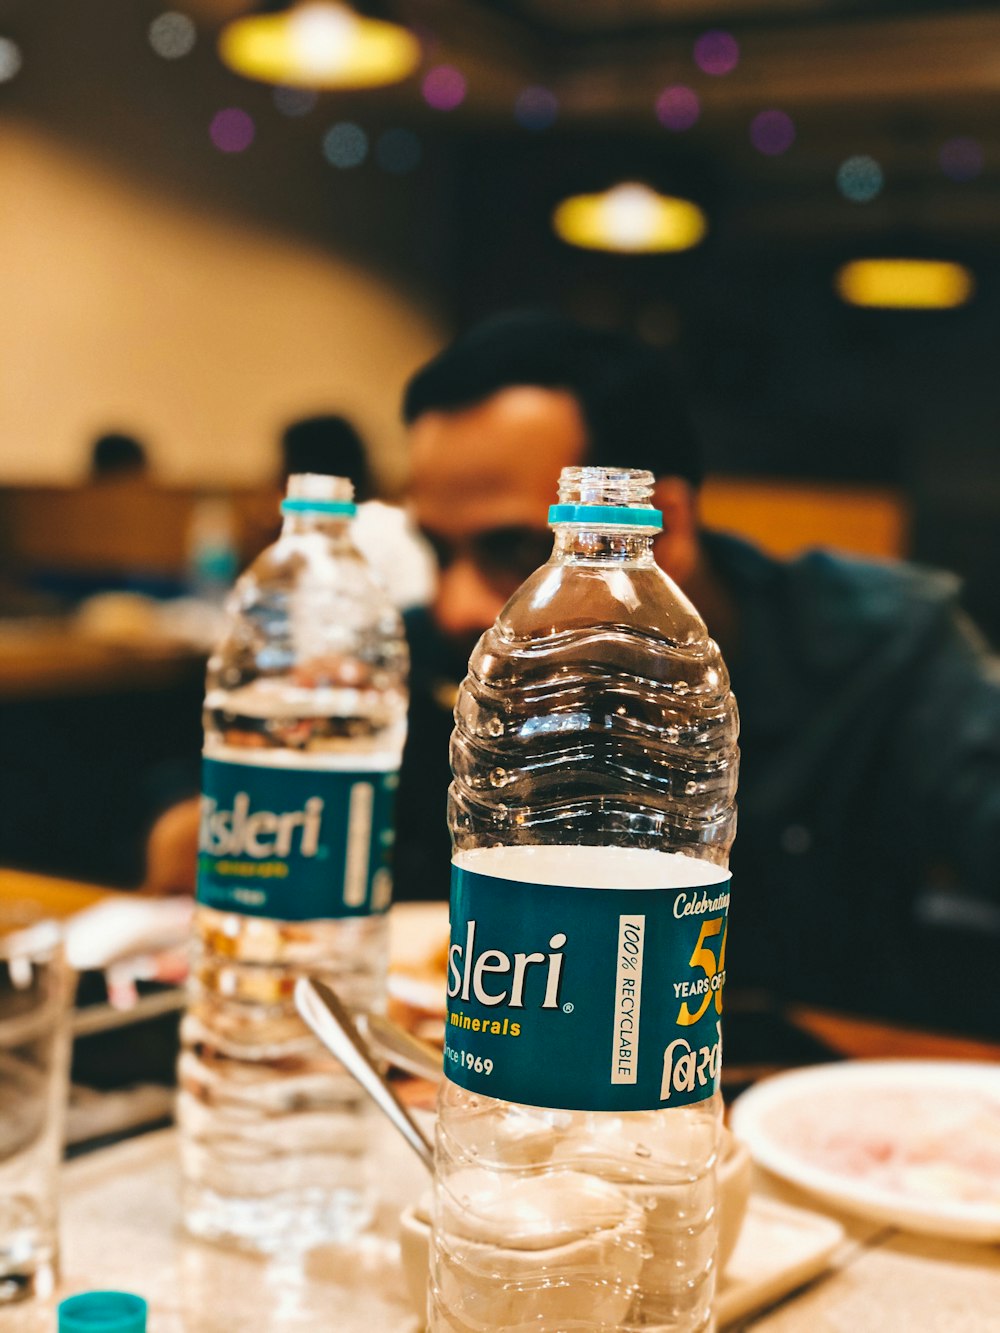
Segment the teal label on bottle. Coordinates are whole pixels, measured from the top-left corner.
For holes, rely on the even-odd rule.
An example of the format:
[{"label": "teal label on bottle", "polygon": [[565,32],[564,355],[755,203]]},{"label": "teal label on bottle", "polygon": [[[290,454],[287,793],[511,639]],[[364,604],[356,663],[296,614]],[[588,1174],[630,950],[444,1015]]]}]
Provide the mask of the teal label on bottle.
[{"label": "teal label on bottle", "polygon": [[606,889],[540,885],[482,875],[453,864],[444,1069],[448,1079],[470,1091],[513,1102],[567,1110],[631,1111],[688,1105],[710,1097],[718,1089],[721,1063],[721,1022],[730,880],[670,889]]},{"label": "teal label on bottle", "polygon": [[206,757],[203,763],[203,788],[199,844],[197,902],[218,910],[291,921],[363,916],[386,911],[391,902],[391,857],[398,772],[283,767],[236,763]]}]

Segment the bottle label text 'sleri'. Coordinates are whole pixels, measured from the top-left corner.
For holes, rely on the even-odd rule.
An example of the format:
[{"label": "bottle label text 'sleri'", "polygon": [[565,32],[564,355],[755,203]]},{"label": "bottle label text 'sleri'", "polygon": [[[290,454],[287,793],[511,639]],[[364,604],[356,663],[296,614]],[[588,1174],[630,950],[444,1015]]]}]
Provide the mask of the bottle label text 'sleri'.
[{"label": "bottle label text 'sleri'", "polygon": [[198,902],[219,910],[283,920],[321,920],[385,912],[391,901],[390,859],[393,837],[393,812],[398,773],[316,768],[302,769],[204,759],[203,788],[199,842]]}]

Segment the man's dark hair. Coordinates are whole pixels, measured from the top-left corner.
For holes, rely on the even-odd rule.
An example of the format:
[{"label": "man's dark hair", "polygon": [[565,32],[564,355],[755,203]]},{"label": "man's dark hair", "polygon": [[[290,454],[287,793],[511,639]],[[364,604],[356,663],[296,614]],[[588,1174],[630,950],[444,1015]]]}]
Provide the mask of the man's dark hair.
[{"label": "man's dark hair", "polygon": [[90,474],[96,480],[127,475],[137,476],[147,471],[148,463],[146,449],[138,439],[123,433],[114,432],[104,434],[95,440],[91,449]]},{"label": "man's dark hair", "polygon": [[408,425],[428,411],[450,411],[474,406],[503,389],[518,385],[567,390],[577,399],[587,430],[585,465],[644,467],[658,476],[677,475],[697,487],[702,479],[702,457],[696,433],[663,353],[626,334],[589,329],[559,314],[532,311],[504,314],[480,323],[453,342],[411,379],[405,391],[403,414]]},{"label": "man's dark hair", "polygon": [[335,414],[319,414],[295,421],[285,429],[281,441],[283,473],[285,478],[293,474],[308,473],[346,477],[352,481],[357,500],[370,498],[372,488],[366,449],[359,433],[345,417]]}]

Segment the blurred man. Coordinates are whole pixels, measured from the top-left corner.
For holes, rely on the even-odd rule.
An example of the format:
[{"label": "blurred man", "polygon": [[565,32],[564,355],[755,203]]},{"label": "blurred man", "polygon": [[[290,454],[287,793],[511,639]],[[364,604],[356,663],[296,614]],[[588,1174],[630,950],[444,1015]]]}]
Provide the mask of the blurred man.
[{"label": "blurred man", "polygon": [[657,353],[622,336],[587,331],[556,316],[527,314],[494,319],[458,340],[412,379],[403,413],[412,430],[413,512],[440,559],[439,585],[430,609],[409,615],[413,670],[410,730],[399,799],[396,881],[399,898],[447,897],[450,849],[444,820],[451,710],[471,647],[524,577],[547,557],[552,541],[544,520],[562,467],[585,464],[649,467],[658,479],[652,502],[665,514],[655,557],[699,608],[729,664],[742,718],[739,834],[735,846],[730,978],[780,995],[934,1026],[987,1031],[1000,1020],[1000,1004],[991,981],[1000,923],[1000,668],[959,608],[954,578],[904,565],[868,563],[816,552],[781,563],[744,542],[700,529],[697,512],[700,463],[694,431]]}]

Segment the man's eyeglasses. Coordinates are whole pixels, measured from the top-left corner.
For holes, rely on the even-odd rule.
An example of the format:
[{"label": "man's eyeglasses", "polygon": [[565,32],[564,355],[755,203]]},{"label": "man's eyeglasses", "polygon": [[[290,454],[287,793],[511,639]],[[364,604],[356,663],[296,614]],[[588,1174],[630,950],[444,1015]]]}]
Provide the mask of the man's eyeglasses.
[{"label": "man's eyeglasses", "polygon": [[548,559],[551,554],[553,537],[548,529],[519,526],[510,526],[486,530],[456,541],[425,529],[424,533],[434,550],[441,569],[446,570],[465,555],[491,583],[518,585]]}]

